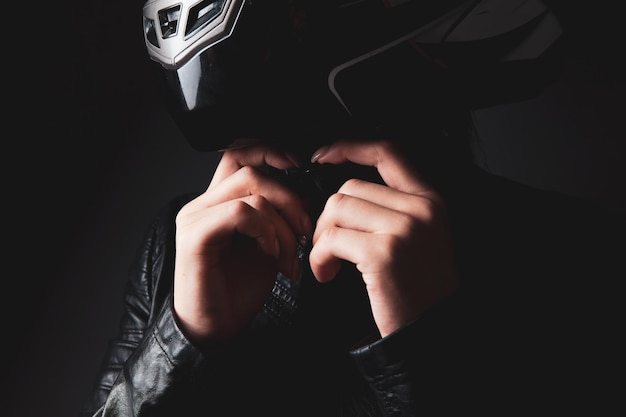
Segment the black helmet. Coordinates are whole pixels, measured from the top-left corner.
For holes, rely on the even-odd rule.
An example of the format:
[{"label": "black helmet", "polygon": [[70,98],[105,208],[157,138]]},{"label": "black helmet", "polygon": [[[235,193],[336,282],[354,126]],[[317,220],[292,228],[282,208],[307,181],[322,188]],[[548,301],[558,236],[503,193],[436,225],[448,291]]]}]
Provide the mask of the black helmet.
[{"label": "black helmet", "polygon": [[276,141],[310,141],[315,146],[338,137],[374,135],[384,126],[415,117],[416,112],[427,111],[438,102],[455,100],[474,108],[517,99],[542,86],[531,74],[561,34],[561,26],[541,1],[504,0],[148,0],[143,7],[143,21],[146,47],[157,71],[167,105],[183,134],[195,149],[213,151],[227,148],[238,138],[263,138]]}]

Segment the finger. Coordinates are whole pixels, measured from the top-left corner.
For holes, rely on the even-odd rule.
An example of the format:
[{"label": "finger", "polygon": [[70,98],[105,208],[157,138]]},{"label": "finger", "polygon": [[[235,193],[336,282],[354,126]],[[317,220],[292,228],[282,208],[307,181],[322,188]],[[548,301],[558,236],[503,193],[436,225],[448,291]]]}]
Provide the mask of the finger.
[{"label": "finger", "polygon": [[188,213],[195,211],[201,211],[206,208],[228,201],[255,195],[261,195],[268,201],[275,211],[279,213],[287,222],[295,234],[299,236],[310,236],[312,228],[311,221],[305,210],[304,204],[298,196],[287,187],[267,177],[251,166],[245,166],[186,205],[181,212]]},{"label": "finger", "polygon": [[261,251],[277,259],[279,270],[289,277],[297,277],[297,255],[296,238],[286,222],[261,195],[253,195],[241,199],[231,200],[204,210],[196,211],[187,215],[182,226],[186,232],[196,234],[196,238],[184,239],[193,242],[201,242],[198,246],[202,251],[199,255],[203,256],[208,253],[204,251],[218,251],[222,248],[231,244],[234,237],[239,234],[255,240]]},{"label": "finger", "polygon": [[222,248],[229,245],[235,235],[240,234],[256,240],[262,251],[269,255],[278,258],[280,250],[276,225],[268,217],[267,210],[260,210],[241,200],[234,200],[199,211],[195,211],[185,217],[183,222],[177,217],[177,238],[184,234],[185,239],[177,239],[177,247],[182,251],[204,257],[213,251],[220,252]]},{"label": "finger", "polygon": [[313,246],[309,255],[309,263],[312,271],[316,279],[320,282],[326,282],[331,280],[335,277],[341,266],[342,260],[345,260],[354,264],[362,272],[368,268],[371,268],[370,264],[374,258],[371,252],[383,247],[376,242],[376,238],[383,237],[351,229],[347,229],[339,227],[331,227],[325,229],[318,237],[317,241]]},{"label": "finger", "polygon": [[[407,193],[387,186],[358,179],[350,179],[343,184],[336,193],[371,202],[383,207],[402,213],[406,213],[419,218],[426,219],[434,212],[435,205],[443,204],[438,194],[431,192],[416,194]],[[347,198],[342,205],[336,204],[336,207],[345,207],[344,209],[352,215],[357,213],[360,207],[352,205],[356,204]],[[339,201],[329,199],[326,204],[327,209],[331,204]]]},{"label": "finger", "polygon": [[409,228],[412,216],[404,212],[393,209],[379,204],[375,202],[344,194],[338,193],[331,196],[328,200],[324,209],[317,222],[316,231],[314,232],[313,243],[315,244],[320,235],[329,229],[336,227],[351,229],[363,232],[372,233],[391,233],[399,235],[403,235],[409,232]]},{"label": "finger", "polygon": [[280,169],[285,169],[300,165],[296,158],[291,154],[285,151],[276,149],[267,144],[261,143],[232,149],[228,149],[224,151],[219,164],[215,171],[210,184],[209,189],[220,183],[244,166],[248,166],[259,167],[267,165]]},{"label": "finger", "polygon": [[387,141],[368,141],[364,142],[354,141],[339,141],[319,149],[312,157],[312,162],[337,164],[351,162],[362,165],[375,167],[386,185],[395,189],[409,193],[416,194],[431,193],[432,189],[420,176],[413,167],[392,143]]},{"label": "finger", "polygon": [[[320,282],[324,282],[333,278],[338,271],[343,259],[356,265],[362,273],[366,271],[370,273],[376,259],[392,259],[381,252],[395,246],[382,244],[395,237],[408,237],[412,230],[415,223],[410,215],[379,204],[375,202],[341,193],[336,193],[330,197],[317,223],[313,238],[313,246],[309,259],[313,273]],[[384,187],[379,185],[371,184],[376,187]]]}]

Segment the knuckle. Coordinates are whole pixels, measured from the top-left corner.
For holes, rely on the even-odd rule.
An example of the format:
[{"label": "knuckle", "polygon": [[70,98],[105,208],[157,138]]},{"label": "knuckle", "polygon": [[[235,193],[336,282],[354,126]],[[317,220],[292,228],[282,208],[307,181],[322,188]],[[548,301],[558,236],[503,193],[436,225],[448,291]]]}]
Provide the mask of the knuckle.
[{"label": "knuckle", "polygon": [[361,179],[355,178],[351,178],[347,180],[340,187],[338,192],[346,194],[352,194],[356,188],[360,187],[365,181]]},{"label": "knuckle", "polygon": [[258,209],[264,209],[269,204],[265,197],[259,194],[251,194],[247,199],[247,203],[251,206]]},{"label": "knuckle", "polygon": [[419,195],[417,201],[412,206],[411,214],[417,219],[424,223],[430,223],[438,219],[445,210],[445,205],[442,199],[435,193],[427,195]]},{"label": "knuckle", "polygon": [[382,140],[379,140],[375,143],[376,147],[378,153],[382,155],[387,155],[396,153],[396,148],[395,144],[390,141],[380,139]]},{"label": "knuckle", "polygon": [[330,227],[325,229],[321,232],[321,233],[318,240],[318,243],[323,242],[329,242],[333,240],[337,233],[338,229],[334,227]]},{"label": "knuckle", "polygon": [[242,175],[246,177],[252,177],[256,176],[257,171],[256,168],[255,168],[251,166],[247,165],[240,168],[239,167],[239,171],[240,175]]},{"label": "knuckle", "polygon": [[232,200],[228,206],[228,212],[230,215],[235,217],[243,215],[249,212],[250,208],[250,205],[244,201],[240,200]]},{"label": "knuckle", "polygon": [[336,209],[336,208],[340,207],[345,200],[346,195],[342,192],[338,192],[333,194],[327,199],[326,203],[326,207],[332,209]]}]

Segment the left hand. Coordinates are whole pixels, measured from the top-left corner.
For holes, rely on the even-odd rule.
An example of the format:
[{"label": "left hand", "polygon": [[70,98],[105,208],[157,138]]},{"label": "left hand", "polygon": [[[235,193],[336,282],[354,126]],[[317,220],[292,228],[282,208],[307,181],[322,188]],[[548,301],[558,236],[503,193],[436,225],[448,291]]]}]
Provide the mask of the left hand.
[{"label": "left hand", "polygon": [[357,179],[349,179],[328,200],[317,222],[310,259],[311,268],[318,282],[327,282],[334,278],[344,260],[354,263],[361,274],[366,286],[374,318],[382,338],[412,321],[451,294],[459,285],[445,204],[441,196],[422,179],[413,167],[390,142],[339,142],[319,149],[314,155],[313,162],[337,164],[349,162],[376,168],[386,185],[377,184]]}]

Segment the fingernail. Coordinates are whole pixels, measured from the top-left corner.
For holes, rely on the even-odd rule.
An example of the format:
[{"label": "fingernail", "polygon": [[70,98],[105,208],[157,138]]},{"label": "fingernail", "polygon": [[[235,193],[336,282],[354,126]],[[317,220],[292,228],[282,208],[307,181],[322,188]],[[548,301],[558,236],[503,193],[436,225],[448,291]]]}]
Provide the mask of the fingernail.
[{"label": "fingernail", "polygon": [[329,147],[330,146],[326,145],[317,150],[312,156],[310,160],[312,164],[316,162],[321,158],[328,152]]}]

